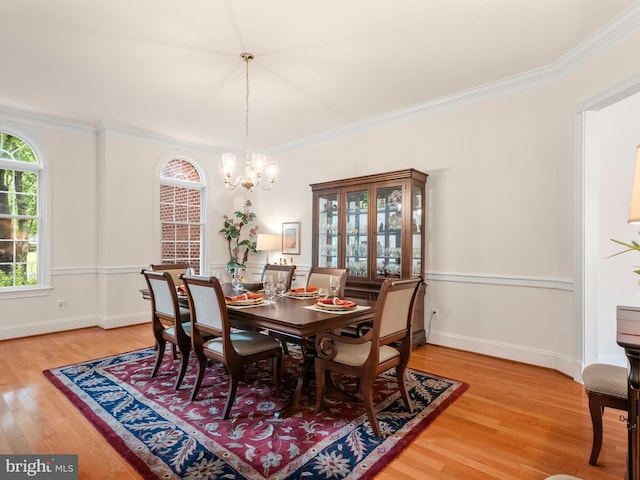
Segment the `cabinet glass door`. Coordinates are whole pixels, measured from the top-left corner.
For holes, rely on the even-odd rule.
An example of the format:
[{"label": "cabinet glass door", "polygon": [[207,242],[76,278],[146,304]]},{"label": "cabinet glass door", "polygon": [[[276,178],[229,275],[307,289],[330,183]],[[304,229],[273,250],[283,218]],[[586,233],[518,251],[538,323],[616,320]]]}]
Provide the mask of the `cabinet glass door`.
[{"label": "cabinet glass door", "polygon": [[375,248],[376,262],[376,278],[401,278],[402,274],[402,191],[402,185],[379,188],[376,191],[376,244]]},{"label": "cabinet glass door", "polygon": [[345,264],[349,276],[362,277],[368,277],[368,260],[369,256],[368,245],[368,190],[346,192],[346,209]]},{"label": "cabinet glass door", "polygon": [[421,261],[423,244],[423,234],[422,229],[423,223],[422,219],[423,211],[423,189],[414,185],[412,193],[412,247],[411,276],[419,276],[423,274]]},{"label": "cabinet glass door", "polygon": [[319,195],[318,204],[319,213],[318,238],[317,264],[319,267],[338,268],[338,232],[338,194]]}]

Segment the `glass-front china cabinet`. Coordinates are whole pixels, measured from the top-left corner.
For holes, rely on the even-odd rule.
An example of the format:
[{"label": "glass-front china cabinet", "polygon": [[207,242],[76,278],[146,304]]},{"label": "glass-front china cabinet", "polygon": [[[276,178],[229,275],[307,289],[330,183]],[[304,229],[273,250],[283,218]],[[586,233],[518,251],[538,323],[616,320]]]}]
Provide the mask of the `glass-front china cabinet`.
[{"label": "glass-front china cabinet", "polygon": [[[349,271],[345,292],[347,296],[375,299],[384,278],[405,278],[422,275],[424,262],[425,191],[427,174],[411,169],[403,170],[315,184],[311,184],[313,195],[313,265],[321,267],[345,268]],[[424,343],[424,290],[422,288],[414,316],[414,343]]]}]

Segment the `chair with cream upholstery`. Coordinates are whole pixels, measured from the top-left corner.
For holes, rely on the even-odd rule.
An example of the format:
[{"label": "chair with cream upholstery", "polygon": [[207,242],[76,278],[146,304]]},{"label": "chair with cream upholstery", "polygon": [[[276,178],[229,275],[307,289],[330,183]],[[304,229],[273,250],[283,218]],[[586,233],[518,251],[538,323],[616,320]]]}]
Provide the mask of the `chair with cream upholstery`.
[{"label": "chair with cream upholstery", "polygon": [[405,406],[410,413],[414,410],[407,390],[405,374],[412,349],[411,323],[415,300],[419,287],[423,280],[419,278],[388,280],[383,282],[376,304],[376,308],[371,329],[365,335],[355,338],[330,332],[317,335],[315,341],[316,352],[315,365],[317,391],[316,410],[320,411],[323,405],[325,388],[325,383],[331,380],[328,376],[331,371],[357,377],[359,386],[359,392],[363,399],[371,428],[378,437],[383,436],[376,417],[372,399],[373,384],[378,375],[394,367],[399,387]]},{"label": "chair with cream upholstery", "polygon": [[208,359],[222,363],[230,376],[230,386],[222,418],[227,419],[236,394],[239,379],[243,376],[244,366],[264,359],[271,359],[275,394],[280,397],[279,381],[282,353],[282,348],[277,340],[263,333],[251,331],[231,331],[223,292],[219,282],[215,277],[183,276],[192,316],[192,348],[198,362],[197,378],[192,391],[191,400],[196,398],[202,382]]},{"label": "chair with cream upholstery", "polygon": [[182,280],[181,280],[179,275],[186,274],[190,264],[184,263],[176,263],[174,264],[151,264],[150,269],[154,271],[158,271],[162,272],[166,271],[170,273],[173,281],[176,286],[179,286],[183,284]]},{"label": "chair with cream upholstery", "polygon": [[582,379],[588,396],[590,413],[593,427],[593,438],[592,449],[589,461],[590,465],[596,465],[602,444],[603,432],[602,418],[605,406],[621,410],[627,410],[628,386],[628,376],[627,369],[619,366],[596,363],[588,366],[583,370]]},{"label": "chair with cream upholstery", "polygon": [[309,273],[307,284],[307,286],[314,286],[320,288],[325,288],[329,291],[329,280],[331,276],[340,276],[340,287],[338,291],[338,297],[344,297],[345,291],[346,281],[348,273],[346,269],[318,267],[312,267]]},{"label": "chair with cream upholstery", "polygon": [[148,287],[152,308],[152,324],[153,332],[156,343],[156,359],[151,376],[155,377],[162,362],[167,341],[172,345],[172,354],[174,361],[176,357],[176,345],[181,358],[180,371],[174,388],[178,390],[186,372],[191,346],[190,334],[191,326],[189,309],[179,305],[176,289],[175,285],[169,272],[142,270]]}]

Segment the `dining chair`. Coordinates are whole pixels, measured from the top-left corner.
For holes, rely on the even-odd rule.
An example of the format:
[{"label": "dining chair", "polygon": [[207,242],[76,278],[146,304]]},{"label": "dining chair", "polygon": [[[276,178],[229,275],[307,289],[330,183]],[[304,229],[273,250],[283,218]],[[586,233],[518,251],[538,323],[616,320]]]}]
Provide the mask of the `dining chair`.
[{"label": "dining chair", "polygon": [[262,281],[263,283],[266,275],[273,275],[274,285],[276,283],[279,272],[287,272],[287,277],[285,286],[288,291],[291,287],[296,267],[296,265],[287,265],[271,264],[267,264],[264,268],[262,275]]},{"label": "dining chair", "polygon": [[319,267],[315,266],[310,269],[307,286],[315,286],[319,288],[325,288],[329,291],[329,280],[331,276],[340,276],[340,287],[337,293],[339,297],[344,297],[347,277],[348,272],[347,269]]},{"label": "dining chair", "polygon": [[230,377],[230,385],[222,418],[227,419],[235,398],[239,379],[243,376],[244,366],[266,359],[271,359],[275,394],[280,397],[280,376],[282,349],[278,341],[266,334],[254,331],[231,330],[223,291],[219,281],[214,277],[188,276],[183,274],[182,278],[185,284],[192,317],[192,330],[191,334],[192,348],[198,362],[197,378],[192,390],[191,400],[195,400],[201,385],[208,359],[223,364]]},{"label": "dining chair", "polygon": [[164,264],[151,264],[150,269],[154,271],[158,271],[162,272],[166,271],[170,273],[173,281],[176,286],[182,285],[183,283],[179,275],[186,274],[189,267],[189,263],[176,263],[172,264],[166,263]]},{"label": "dining chair", "polygon": [[179,389],[187,369],[191,346],[190,334],[191,330],[190,315],[189,309],[179,305],[176,287],[171,274],[167,271],[154,271],[143,269],[141,273],[143,274],[147,284],[152,307],[152,327],[156,345],[156,359],[151,376],[155,377],[162,362],[167,341],[172,345],[172,359],[177,359],[176,346],[181,359],[179,373],[175,385],[175,390]]},{"label": "dining chair", "polygon": [[325,383],[331,381],[330,372],[332,371],[356,377],[360,394],[363,399],[369,422],[375,435],[383,437],[377,420],[372,398],[374,381],[382,373],[394,367],[400,392],[406,408],[412,414],[413,408],[406,385],[406,371],[412,349],[411,320],[418,289],[423,281],[421,277],[408,279],[386,279],[383,283],[376,304],[372,327],[365,335],[356,338],[328,332],[316,336],[315,345],[317,355],[314,361],[317,388],[316,411],[321,411],[324,401]]}]

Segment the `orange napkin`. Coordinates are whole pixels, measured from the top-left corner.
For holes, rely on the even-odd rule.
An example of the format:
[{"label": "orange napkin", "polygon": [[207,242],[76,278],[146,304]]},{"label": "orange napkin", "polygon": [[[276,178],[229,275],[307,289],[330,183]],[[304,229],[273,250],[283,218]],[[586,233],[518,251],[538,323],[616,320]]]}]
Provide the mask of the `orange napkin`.
[{"label": "orange napkin", "polygon": [[187,295],[187,293],[185,285],[180,285],[176,287],[177,294],[180,295]]},{"label": "orange napkin", "polygon": [[237,302],[235,301],[253,300],[263,298],[263,294],[261,293],[246,293],[239,295],[230,297],[226,295],[225,299],[228,303]]},{"label": "orange napkin", "polygon": [[353,302],[346,300],[342,300],[337,298],[321,298],[316,300],[316,303],[326,305],[334,305],[341,306],[347,308],[351,308],[357,306],[357,304]]},{"label": "orange napkin", "polygon": [[309,293],[316,292],[318,291],[318,287],[312,286],[308,286],[306,287],[301,287],[295,288],[290,290],[290,292],[297,293]]}]

